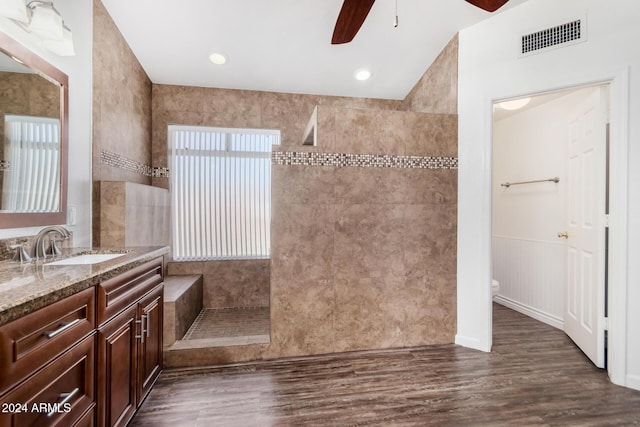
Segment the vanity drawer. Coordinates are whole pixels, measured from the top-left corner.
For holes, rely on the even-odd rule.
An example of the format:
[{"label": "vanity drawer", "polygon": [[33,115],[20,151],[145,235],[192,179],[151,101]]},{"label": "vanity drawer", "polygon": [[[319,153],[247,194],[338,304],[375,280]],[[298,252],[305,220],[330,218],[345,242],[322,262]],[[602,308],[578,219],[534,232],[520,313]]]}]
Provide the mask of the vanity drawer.
[{"label": "vanity drawer", "polygon": [[149,291],[159,284],[163,282],[163,258],[160,257],[139,266],[110,279],[100,283],[97,288],[97,321],[98,325],[102,325],[133,303],[138,300]]},{"label": "vanity drawer", "polygon": [[53,362],[18,386],[0,400],[0,426],[20,427],[25,426],[57,426],[88,425],[86,420],[87,412],[95,408],[94,387],[95,372],[94,368],[95,346],[95,333],[83,340]]},{"label": "vanity drawer", "polygon": [[28,376],[32,374],[87,335],[95,329],[95,288],[90,288],[13,321],[0,327],[0,391],[0,395]]}]

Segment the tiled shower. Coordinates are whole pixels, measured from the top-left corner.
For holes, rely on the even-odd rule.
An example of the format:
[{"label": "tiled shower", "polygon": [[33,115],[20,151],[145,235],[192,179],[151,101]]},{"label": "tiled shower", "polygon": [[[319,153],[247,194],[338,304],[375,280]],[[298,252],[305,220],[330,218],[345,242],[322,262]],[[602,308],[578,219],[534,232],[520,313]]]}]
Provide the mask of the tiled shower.
[{"label": "tiled shower", "polygon": [[[94,2],[94,30],[100,33],[94,44],[108,43],[109,49],[94,48],[94,182],[122,180],[167,189],[167,124],[176,124],[281,130],[281,141],[272,163],[272,249],[271,260],[213,261],[168,264],[168,275],[202,275],[202,308],[222,311],[209,313],[213,319],[219,314],[233,315],[253,309],[248,318],[269,309],[270,343],[187,349],[165,355],[165,367],[224,363],[333,352],[453,342],[456,319],[457,103],[457,36],[452,40],[405,100],[383,100],[161,85],[149,82],[99,1]],[[318,146],[302,146],[304,129],[316,105],[318,109]],[[103,152],[113,153],[142,165],[143,175],[111,165],[100,157]],[[110,80],[123,69],[130,69],[125,87]],[[113,126],[124,114],[130,116],[136,126]],[[99,227],[100,207],[94,210],[94,224]],[[131,112],[122,112],[122,104],[134,107]]]}]

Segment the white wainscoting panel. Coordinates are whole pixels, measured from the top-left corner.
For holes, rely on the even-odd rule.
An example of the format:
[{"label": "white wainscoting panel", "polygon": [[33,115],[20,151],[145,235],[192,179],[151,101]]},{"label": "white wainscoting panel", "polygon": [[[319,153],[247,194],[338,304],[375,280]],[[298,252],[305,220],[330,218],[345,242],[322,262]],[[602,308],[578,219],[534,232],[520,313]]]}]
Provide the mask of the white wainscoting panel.
[{"label": "white wainscoting panel", "polygon": [[495,298],[496,302],[562,330],[565,294],[566,258],[566,249],[563,243],[547,242],[500,236],[493,236],[492,240],[493,260],[493,277],[500,282],[500,288],[499,295]]}]

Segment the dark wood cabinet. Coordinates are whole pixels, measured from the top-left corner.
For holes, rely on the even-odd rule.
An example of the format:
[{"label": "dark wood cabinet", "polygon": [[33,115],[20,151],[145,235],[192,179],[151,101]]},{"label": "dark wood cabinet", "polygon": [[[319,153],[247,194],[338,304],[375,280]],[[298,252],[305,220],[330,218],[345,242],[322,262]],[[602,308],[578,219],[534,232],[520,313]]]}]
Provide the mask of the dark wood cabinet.
[{"label": "dark wood cabinet", "polygon": [[111,426],[124,426],[136,411],[137,338],[138,326],[136,322],[138,318],[138,309],[137,305],[132,305],[98,330],[97,380],[98,384],[97,392],[98,408],[98,425]]},{"label": "dark wood cabinet", "polygon": [[163,262],[162,258],[158,258],[131,269],[99,284],[97,288],[97,323],[99,327],[111,319],[120,312],[133,303],[137,302],[147,293],[163,282]]},{"label": "dark wood cabinet", "polygon": [[74,427],[109,426],[126,426],[162,371],[163,327],[163,257],[158,257],[22,317],[0,327],[0,427],[45,426]]},{"label": "dark wood cabinet", "polygon": [[97,376],[98,380],[97,401],[97,426],[125,426],[129,421],[150,390],[162,369],[162,330],[163,324],[162,309],[163,303],[162,258],[148,263],[98,285],[98,321],[101,325],[98,330],[98,339]]},{"label": "dark wood cabinet", "polygon": [[0,426],[24,427],[29,426],[58,426],[62,427],[80,425],[92,425],[86,423],[87,413],[91,412],[90,416],[93,420],[93,409],[95,405],[94,390],[95,332],[87,337],[6,394],[1,398]]},{"label": "dark wood cabinet", "polygon": [[[95,288],[90,288],[31,313],[0,327],[0,427],[39,426],[77,426],[92,425],[95,400]],[[84,421],[91,417],[89,424]]]},{"label": "dark wood cabinet", "polygon": [[95,288],[90,288],[27,315],[0,327],[0,395],[34,373],[56,357],[64,352],[80,340],[95,330]]},{"label": "dark wood cabinet", "polygon": [[163,286],[161,285],[150,292],[142,299],[138,305],[140,317],[145,319],[144,326],[145,330],[144,339],[141,338],[139,342],[138,363],[138,373],[137,396],[139,404],[145,398],[151,389],[162,369],[163,347]]}]

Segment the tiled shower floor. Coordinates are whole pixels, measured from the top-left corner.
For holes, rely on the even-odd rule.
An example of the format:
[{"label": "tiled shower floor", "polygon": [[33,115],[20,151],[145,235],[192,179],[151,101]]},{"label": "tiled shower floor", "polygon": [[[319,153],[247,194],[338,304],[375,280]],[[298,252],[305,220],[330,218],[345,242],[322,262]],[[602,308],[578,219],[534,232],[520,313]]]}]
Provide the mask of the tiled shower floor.
[{"label": "tiled shower floor", "polygon": [[271,342],[269,336],[270,332],[269,307],[249,307],[247,308],[232,308],[214,309],[206,308],[202,310],[182,339],[183,341],[200,340],[206,340],[217,346],[267,343]]}]

